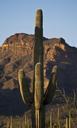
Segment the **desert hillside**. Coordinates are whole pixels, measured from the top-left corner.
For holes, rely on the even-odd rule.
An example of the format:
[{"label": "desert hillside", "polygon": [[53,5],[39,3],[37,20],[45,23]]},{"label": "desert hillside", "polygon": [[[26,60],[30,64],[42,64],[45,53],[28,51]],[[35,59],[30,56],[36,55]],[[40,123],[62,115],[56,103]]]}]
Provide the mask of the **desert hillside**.
[{"label": "desert hillside", "polygon": [[[5,40],[2,46],[2,51],[0,57],[0,88],[3,89],[8,88],[12,89],[14,88],[18,88],[18,84],[17,75],[19,69],[22,68],[24,69],[26,75],[27,76],[30,82],[33,78],[33,53],[34,41],[34,37],[33,35],[29,35],[22,33],[18,33],[16,34],[11,36]],[[68,45],[63,38],[57,39],[59,38],[54,38],[50,39],[44,38],[44,69],[45,83],[45,87],[47,87],[48,80],[50,79],[52,67],[55,65],[58,65],[59,71],[58,77],[59,81],[59,88],[64,88],[65,90],[74,89],[77,87],[77,77],[76,79],[77,73],[77,64],[76,66],[77,60],[77,49]],[[30,83],[31,85],[31,82]]]},{"label": "desert hillside", "polygon": [[[21,113],[20,109],[21,110],[25,111],[25,107],[26,108],[22,101],[19,91],[18,76],[17,76],[19,69],[23,68],[25,72],[25,76],[28,80],[31,90],[32,90],[33,71],[33,58],[34,40],[34,35],[30,35],[23,33],[18,33],[16,34],[11,36],[6,39],[3,44],[0,50],[0,113],[3,114],[12,114],[11,112],[15,113],[13,114]],[[49,80],[51,76],[52,67],[55,65],[57,65],[59,70],[58,71],[58,89],[65,91],[66,94],[71,94],[74,92],[76,92],[77,84],[77,64],[76,66],[77,60],[77,48],[76,48],[69,46],[67,42],[62,38],[53,38],[51,39],[43,38],[44,50],[44,82],[45,88],[47,87]],[[12,105],[16,104],[15,105],[15,106]],[[62,100],[63,102],[63,99]]]}]

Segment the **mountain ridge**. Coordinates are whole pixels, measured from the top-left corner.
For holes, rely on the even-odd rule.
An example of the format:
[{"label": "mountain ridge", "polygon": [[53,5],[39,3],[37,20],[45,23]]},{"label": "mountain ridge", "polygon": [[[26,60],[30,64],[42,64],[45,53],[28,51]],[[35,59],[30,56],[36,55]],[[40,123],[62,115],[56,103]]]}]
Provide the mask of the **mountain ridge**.
[{"label": "mountain ridge", "polygon": [[[3,112],[4,114],[11,113],[13,110],[13,114],[18,113],[21,108],[23,109],[21,113],[22,113],[24,109],[25,112],[25,107],[23,103],[22,105],[22,100],[20,95],[19,92],[18,73],[19,69],[23,68],[25,72],[25,76],[27,79],[29,83],[30,89],[32,92],[32,82],[31,82],[33,79],[33,58],[34,40],[34,36],[25,34],[18,33],[16,34],[11,36],[5,40],[2,46],[2,48],[0,52],[0,93],[1,99],[0,106],[0,113]],[[76,66],[77,60],[77,48],[76,48],[69,46],[63,38],[57,38],[49,39],[44,37],[43,39],[44,49],[44,86],[46,90],[49,80],[51,76],[52,67],[55,65],[57,65],[59,69],[58,76],[58,81],[59,81],[58,85],[58,89],[64,91],[65,91],[66,96],[67,95],[71,94],[70,95],[75,92],[77,96],[77,64]],[[15,108],[10,110],[10,109],[14,104],[15,102]],[[18,107],[19,107],[18,111],[16,113],[16,111]],[[11,103],[8,102],[11,101]],[[8,106],[8,107],[5,106],[9,105]],[[18,97],[19,95],[19,99]],[[16,102],[15,100],[16,98]]]},{"label": "mountain ridge", "polygon": [[[31,80],[32,78],[32,73],[29,73],[30,70],[34,70],[30,68],[33,68],[33,55],[34,41],[34,37],[33,35],[29,35],[24,33],[16,33],[16,34],[9,37],[5,40],[2,46],[4,47],[2,54],[3,58],[0,59],[0,64],[1,66],[4,65],[5,74],[7,74],[7,76],[13,72],[14,72],[16,77],[17,77],[16,73],[16,70],[20,70],[19,69],[24,67],[24,68],[26,72],[26,75],[28,71],[28,78],[30,74]],[[77,48],[72,47],[67,44],[63,38],[55,38],[49,39],[44,37],[43,39],[44,45],[44,63],[45,74],[44,74],[46,79],[49,79],[51,72],[47,69],[51,70],[53,65],[57,64],[58,66],[59,67],[64,69],[66,67],[70,67],[74,69],[73,67],[77,66],[75,65],[75,61],[77,62],[76,56],[77,54]],[[6,45],[5,44],[9,45],[6,49],[4,46]],[[49,74],[48,75],[48,76],[45,75]],[[19,59],[18,57],[19,55]],[[49,67],[47,67],[48,65]],[[15,73],[14,71],[15,70]]]}]

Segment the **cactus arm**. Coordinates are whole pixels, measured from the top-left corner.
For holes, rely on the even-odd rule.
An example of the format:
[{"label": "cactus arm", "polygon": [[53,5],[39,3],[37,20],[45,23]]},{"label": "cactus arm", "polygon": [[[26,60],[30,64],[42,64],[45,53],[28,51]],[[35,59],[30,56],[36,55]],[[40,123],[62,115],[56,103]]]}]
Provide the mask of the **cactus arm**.
[{"label": "cactus arm", "polygon": [[35,124],[36,128],[40,128],[40,110],[41,106],[42,94],[42,87],[41,83],[42,85],[41,80],[41,64],[39,63],[37,63],[35,67],[35,86],[34,99],[35,115]]},{"label": "cactus arm", "polygon": [[57,66],[54,66],[52,70],[52,72],[50,80],[47,88],[44,95],[44,104],[48,104],[51,103],[51,102],[56,90],[57,78]]},{"label": "cactus arm", "polygon": [[29,87],[28,82],[25,78],[25,74],[23,70],[24,69],[20,69],[18,73],[18,77],[19,83],[20,93],[24,103],[30,104],[32,102],[31,99],[31,94],[29,90]]},{"label": "cactus arm", "polygon": [[37,63],[35,67],[35,90],[34,97],[35,105],[35,109],[40,109],[42,101],[41,102],[42,98],[42,88],[41,75],[41,64],[39,63]]}]

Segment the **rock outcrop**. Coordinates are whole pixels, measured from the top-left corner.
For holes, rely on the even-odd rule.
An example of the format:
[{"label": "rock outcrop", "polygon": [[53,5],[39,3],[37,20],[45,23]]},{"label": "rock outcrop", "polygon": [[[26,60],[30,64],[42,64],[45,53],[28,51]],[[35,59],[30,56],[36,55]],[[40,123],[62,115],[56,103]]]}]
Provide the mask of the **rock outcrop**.
[{"label": "rock outcrop", "polygon": [[[20,68],[24,68],[26,75],[29,79],[33,79],[33,51],[34,41],[34,37],[33,35],[29,35],[22,33],[17,33],[17,34],[10,36],[12,37],[7,38],[3,44],[3,46],[8,45],[9,47],[3,50],[0,57],[0,84],[1,82],[0,86],[1,90],[3,88],[18,88],[17,73]],[[44,68],[45,82],[45,86],[47,85],[48,81],[50,78],[51,74],[51,70],[54,65],[58,65],[59,71],[59,86],[60,88],[71,89],[71,88],[73,89],[77,88],[77,78],[76,80],[77,72],[77,64],[76,66],[77,60],[77,49],[68,45],[63,38],[57,39],[59,38],[54,38],[50,39],[44,38]],[[9,86],[7,86],[7,83],[9,83]],[[14,81],[14,85],[13,83]]]},{"label": "rock outcrop", "polygon": [[[34,39],[34,35],[29,35],[22,33],[18,33],[16,34],[11,36],[6,39],[2,46],[2,49],[0,53],[0,88],[1,92],[0,94],[2,98],[4,92],[6,92],[6,90],[9,90],[13,92],[14,89],[18,90],[19,89],[18,78],[18,70],[22,68],[24,69],[25,73],[25,77],[28,79],[31,90],[32,92],[32,86],[31,81],[33,78],[33,57]],[[51,76],[51,71],[53,66],[56,65],[57,65],[59,70],[58,73],[58,88],[65,91],[68,94],[70,94],[75,90],[76,93],[77,83],[77,48],[69,46],[65,41],[63,38],[53,38],[51,39],[43,38],[44,48],[44,72],[45,86],[45,90],[47,86],[50,78]],[[12,97],[12,101],[15,100],[14,96],[15,94]],[[19,92],[17,92],[18,94],[16,95],[19,95]],[[9,92],[8,95],[10,94]],[[12,105],[13,101],[11,104]],[[16,108],[18,105],[17,103],[17,105]],[[8,103],[8,100],[7,101]]]}]

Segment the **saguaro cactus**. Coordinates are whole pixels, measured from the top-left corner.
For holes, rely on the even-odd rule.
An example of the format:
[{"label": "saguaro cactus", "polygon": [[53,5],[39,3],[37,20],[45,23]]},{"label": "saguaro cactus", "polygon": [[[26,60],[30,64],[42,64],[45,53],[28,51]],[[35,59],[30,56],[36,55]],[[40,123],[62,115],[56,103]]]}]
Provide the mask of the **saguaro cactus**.
[{"label": "saguaro cactus", "polygon": [[52,72],[51,78],[47,89],[44,95],[44,83],[43,66],[43,50],[44,52],[43,47],[43,17],[42,10],[40,9],[38,9],[36,13],[36,17],[35,32],[35,36],[34,53],[34,68],[33,85],[33,95],[31,95],[29,88],[29,86],[27,80],[25,79],[25,75],[22,68],[21,70],[20,70],[18,74],[19,79],[20,91],[22,98],[24,102],[24,103],[29,104],[31,104],[33,106],[32,109],[33,110],[32,115],[33,116],[32,119],[32,128],[45,128],[45,112],[44,105],[50,103],[50,101],[51,101],[54,94],[53,92],[55,92],[56,86],[56,79],[57,75],[56,77],[57,68],[53,68],[54,72]]},{"label": "saguaro cactus", "polygon": [[[45,113],[43,105],[44,88],[44,82],[43,67],[43,54],[44,50],[43,45],[43,14],[41,9],[39,9],[36,11],[35,24],[35,37],[34,52],[34,79],[33,77],[34,81],[33,84],[34,88],[33,86],[34,90],[34,98],[35,116],[36,124],[36,128],[41,128],[45,127],[45,121],[44,117],[45,117],[44,115]],[[37,109],[36,105],[38,102],[39,108]],[[36,98],[38,94],[38,96],[40,97]]]}]

